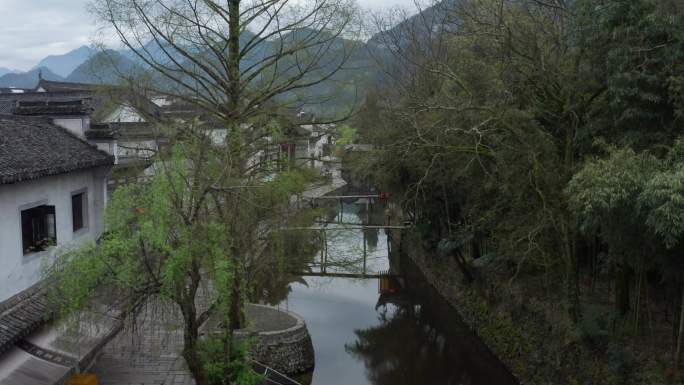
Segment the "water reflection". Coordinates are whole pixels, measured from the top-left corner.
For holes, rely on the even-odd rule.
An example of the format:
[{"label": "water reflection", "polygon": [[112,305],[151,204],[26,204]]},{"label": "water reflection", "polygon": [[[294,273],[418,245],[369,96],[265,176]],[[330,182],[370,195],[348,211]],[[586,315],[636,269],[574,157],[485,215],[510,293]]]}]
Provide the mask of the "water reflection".
[{"label": "water reflection", "polygon": [[422,325],[419,317],[410,306],[401,308],[383,308],[379,313],[378,317],[379,325],[355,331],[357,339],[354,343],[346,345],[346,351],[364,362],[369,382],[378,385],[419,384],[437,383],[442,384],[457,384],[457,376],[451,364],[458,364],[458,362],[451,362],[444,337],[428,325]]},{"label": "water reflection", "polygon": [[250,294],[250,301],[276,305],[285,300],[291,291],[291,284],[297,283],[306,285],[306,281],[299,276],[292,273],[306,271],[320,250],[321,238],[319,232],[303,231],[272,232],[271,239],[272,249],[262,252],[257,263],[251,264],[247,270],[250,280],[253,284]]},{"label": "water reflection", "polygon": [[[363,223],[377,225],[383,225],[385,222],[384,211],[380,205],[376,206],[366,206],[361,204],[357,216],[357,220],[363,219]],[[373,251],[378,248],[379,239],[379,235],[382,230],[376,228],[372,229],[364,229],[363,232],[365,236],[369,250]]]},{"label": "water reflection", "polygon": [[480,385],[491,384],[504,385],[516,383],[507,370],[475,335],[470,332],[450,305],[424,281],[409,261],[402,261],[403,265],[414,271],[406,276],[405,284],[407,287],[398,293],[380,296],[377,321],[377,325],[355,330],[356,341],[346,345],[346,351],[364,363],[369,382],[375,385],[452,384],[467,385],[476,384]]},{"label": "water reflection", "polygon": [[372,229],[360,229],[358,225],[367,224],[382,224],[383,208],[379,205],[371,206],[367,208],[365,204],[350,204],[346,203],[338,207],[337,214],[326,227],[325,234],[326,242],[325,259],[326,271],[331,272],[356,273],[362,273],[364,270],[369,273],[384,271],[390,267],[387,257],[388,250],[386,233],[376,228]]},{"label": "water reflection", "polygon": [[[359,279],[312,277],[288,285],[289,295],[280,305],[299,314],[306,320],[314,345],[317,363],[310,382],[315,385],[414,385],[425,384],[443,385],[458,384],[462,385],[515,384],[507,370],[463,324],[455,311],[427,284],[410,262],[401,260],[400,266],[404,266],[403,289],[379,295],[377,279]],[[359,269],[364,238],[366,239],[368,271],[383,271],[389,268],[385,231],[376,229],[344,230],[330,230],[328,239],[329,259],[357,263],[353,266],[340,264],[331,266],[331,270]],[[367,213],[364,205],[344,205],[342,215],[331,218],[338,223],[359,223],[369,219],[375,224],[382,223],[383,212],[381,206]],[[394,267],[398,258],[393,255]],[[320,254],[313,259],[322,258]]]},{"label": "water reflection", "polygon": [[364,233],[368,248],[371,252],[376,250],[378,246],[378,241],[379,237],[378,235],[380,230],[378,229],[364,229],[363,231]]}]

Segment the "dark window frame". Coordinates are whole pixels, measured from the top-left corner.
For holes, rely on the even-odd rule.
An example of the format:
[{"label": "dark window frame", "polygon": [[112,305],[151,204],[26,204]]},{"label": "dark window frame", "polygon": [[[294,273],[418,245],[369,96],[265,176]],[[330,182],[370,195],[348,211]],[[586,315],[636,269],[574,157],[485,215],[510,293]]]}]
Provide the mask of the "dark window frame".
[{"label": "dark window frame", "polygon": [[[88,196],[87,189],[83,188],[85,189],[78,190],[71,193],[71,209],[72,227],[73,233],[78,233],[88,229]],[[80,197],[80,208],[77,209],[74,205],[76,197]],[[80,213],[80,220],[76,217]]]},{"label": "dark window frame", "polygon": [[24,256],[45,250],[52,246],[56,245],[57,241],[56,211],[54,205],[40,204],[20,210],[22,242],[22,251]]}]

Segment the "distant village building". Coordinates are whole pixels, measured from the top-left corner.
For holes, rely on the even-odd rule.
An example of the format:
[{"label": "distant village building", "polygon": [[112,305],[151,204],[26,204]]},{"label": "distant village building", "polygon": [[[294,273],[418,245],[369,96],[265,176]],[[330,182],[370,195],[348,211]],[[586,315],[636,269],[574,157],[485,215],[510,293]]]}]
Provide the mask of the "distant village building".
[{"label": "distant village building", "polygon": [[15,92],[0,92],[0,115],[49,116],[54,123],[65,128],[114,156],[116,164],[127,164],[149,159],[158,149],[159,143],[163,141],[148,122],[149,118],[162,116],[162,109],[150,100],[111,86],[100,86],[89,84],[49,81],[41,78],[35,89]]},{"label": "distant village building", "polygon": [[308,124],[299,126],[297,131],[301,135],[297,148],[297,158],[303,160],[305,164],[309,164],[311,167],[320,169],[324,167],[326,161],[330,161],[332,150],[336,143],[335,132],[335,125],[331,124]]},{"label": "distant village building", "polygon": [[[40,80],[35,89],[0,89],[0,385],[11,384],[55,385],[63,382],[76,366],[88,366],[99,346],[112,337],[120,326],[116,317],[100,313],[89,331],[93,333],[77,344],[45,321],[52,313],[47,296],[47,284],[41,281],[43,267],[61,250],[78,246],[89,240],[97,240],[104,232],[104,214],[109,193],[120,183],[143,182],[155,171],[154,156],[173,140],[173,131],[157,132],[159,121],[181,129],[192,120],[201,121],[210,141],[217,146],[224,146],[229,133],[225,123],[185,102],[162,97],[147,98],[116,87]],[[287,125],[288,137],[280,144],[270,136],[265,137],[266,146],[249,160],[249,165],[264,161],[283,163],[283,159],[325,170],[330,161],[331,149],[335,144],[334,125],[312,124],[313,119],[299,116]],[[78,349],[70,351],[67,346],[77,345]],[[244,129],[255,128],[245,124]]]},{"label": "distant village building", "polygon": [[336,144],[336,125],[331,123],[316,123],[316,118],[313,114],[304,112],[299,112],[295,119],[297,125],[295,129],[296,145],[295,155],[297,160],[297,165],[306,166],[321,170],[322,173],[328,175],[333,170],[330,166],[333,159],[333,150]]}]

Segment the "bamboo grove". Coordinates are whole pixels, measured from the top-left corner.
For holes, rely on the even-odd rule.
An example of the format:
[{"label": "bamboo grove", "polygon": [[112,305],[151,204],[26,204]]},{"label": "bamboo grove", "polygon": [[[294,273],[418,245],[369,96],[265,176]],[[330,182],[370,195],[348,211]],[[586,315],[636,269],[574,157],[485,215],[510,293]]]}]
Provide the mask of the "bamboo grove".
[{"label": "bamboo grove", "polygon": [[[673,373],[679,367],[684,320],[684,3],[677,1],[623,0],[465,0],[442,2],[393,29],[381,28],[377,42],[375,57],[383,71],[378,92],[370,92],[355,121],[361,141],[374,144],[376,149],[361,170],[373,170],[373,177],[398,200],[428,249],[435,249],[440,241],[449,240],[468,251],[467,269],[482,265],[497,273],[473,275],[504,292],[513,292],[515,287],[526,287],[520,297],[561,305],[580,345],[604,352],[617,340],[631,354],[647,348],[632,345],[644,338],[663,350],[648,358],[654,361],[668,358],[663,367]],[[658,326],[671,331],[663,342]]]}]

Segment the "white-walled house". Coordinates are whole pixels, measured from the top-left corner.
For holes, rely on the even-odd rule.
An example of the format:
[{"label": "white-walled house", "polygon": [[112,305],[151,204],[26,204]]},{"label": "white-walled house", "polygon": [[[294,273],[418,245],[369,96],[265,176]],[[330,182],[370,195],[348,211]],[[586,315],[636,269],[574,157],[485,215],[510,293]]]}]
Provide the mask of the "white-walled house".
[{"label": "white-walled house", "polygon": [[32,287],[40,281],[42,267],[61,248],[75,246],[87,240],[96,240],[103,232],[103,214],[106,202],[107,177],[113,164],[113,158],[108,154],[96,148],[68,130],[55,124],[50,119],[13,116],[0,116],[0,303]]},{"label": "white-walled house", "polygon": [[[302,159],[298,162],[302,165],[310,165],[310,167],[318,169],[324,169],[326,159],[329,159],[331,155],[328,150],[336,144],[335,131],[335,124],[307,124],[299,126],[297,131],[301,138],[297,144],[296,155],[297,159]],[[327,151],[325,146],[329,146]]]}]

